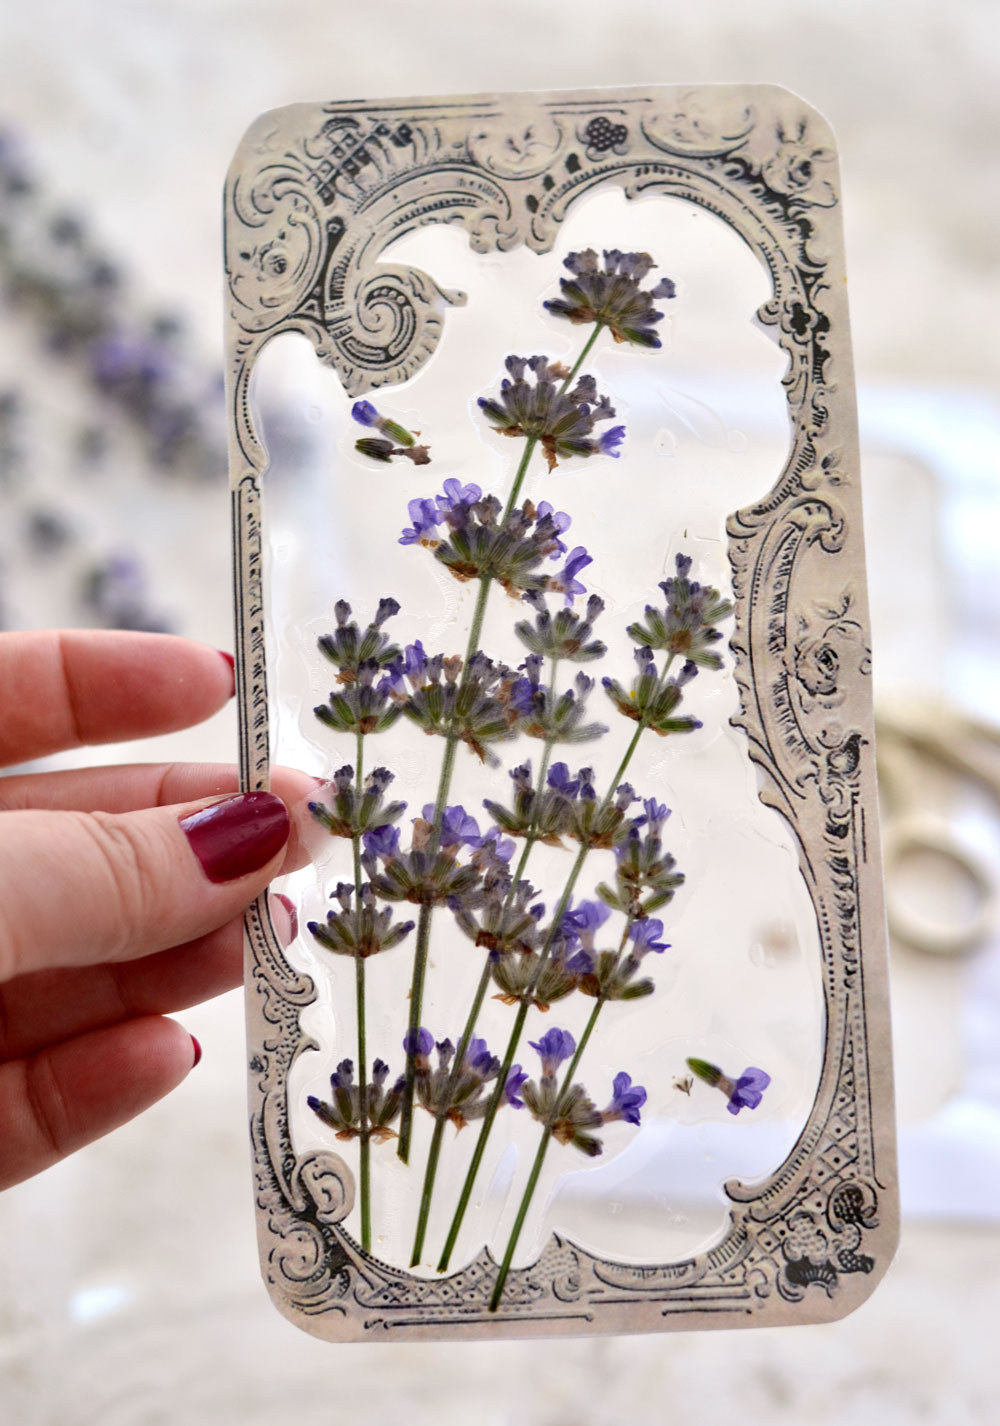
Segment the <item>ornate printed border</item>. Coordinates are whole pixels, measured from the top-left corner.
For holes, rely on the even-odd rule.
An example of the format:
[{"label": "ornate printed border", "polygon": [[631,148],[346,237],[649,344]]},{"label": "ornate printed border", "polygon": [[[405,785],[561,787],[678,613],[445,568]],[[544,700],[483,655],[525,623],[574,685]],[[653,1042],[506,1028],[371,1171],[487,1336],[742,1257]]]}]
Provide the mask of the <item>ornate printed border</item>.
[{"label": "ornate printed border", "polygon": [[227,328],[241,763],[245,787],[264,787],[268,776],[268,717],[262,605],[260,477],[266,461],[247,406],[254,357],[276,332],[304,332],[350,394],[404,381],[427,359],[441,336],[443,306],[464,300],[413,268],[378,262],[387,243],[426,222],[460,222],[476,251],[550,248],[571,203],[600,184],[619,183],[628,197],[663,192],[703,206],[729,224],[767,265],[773,293],[758,314],[789,358],[784,384],[795,439],[786,467],[767,498],[732,515],[727,525],[738,619],[733,647],[749,753],[764,773],[762,799],[785,815],[797,837],[821,936],[826,1014],[825,1061],[813,1110],[792,1153],[763,1185],[729,1183],[730,1227],[715,1249],[686,1261],[637,1267],[602,1260],[555,1236],[534,1265],[511,1274],[500,1312],[486,1312],[496,1265],[486,1250],[467,1268],[436,1281],[417,1278],[367,1256],[341,1226],[353,1202],[353,1178],[338,1156],[323,1151],[296,1158],[289,1133],[284,1080],[304,1043],[298,1014],[316,995],[311,981],[287,963],[261,900],[247,914],[247,978],[251,1126],[263,1271],[278,1309],[313,1334],[331,1339],[551,1334],[811,1322],[843,1316],[867,1297],[892,1256],[898,1234],[890,1056],[857,444],[836,165],[832,136],[821,117],[783,89],[756,86],[583,92],[295,106],[265,114],[249,129],[230,171],[226,195]]}]

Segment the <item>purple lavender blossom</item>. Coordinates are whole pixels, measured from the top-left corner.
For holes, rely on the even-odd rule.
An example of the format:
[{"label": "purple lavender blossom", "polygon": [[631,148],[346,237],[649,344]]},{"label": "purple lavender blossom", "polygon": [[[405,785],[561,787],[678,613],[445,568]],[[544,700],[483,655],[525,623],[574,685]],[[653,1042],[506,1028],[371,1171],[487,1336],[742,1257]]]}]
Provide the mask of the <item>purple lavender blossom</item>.
[{"label": "purple lavender blossom", "polygon": [[647,822],[659,828],[671,814],[671,810],[664,804],[658,804],[655,798],[650,798],[643,801],[644,816],[635,820],[635,825],[639,826]]},{"label": "purple lavender blossom", "polygon": [[426,652],[421,641],[417,640],[414,644],[406,646],[402,672],[417,687],[422,686],[428,663]]},{"label": "purple lavender blossom", "polygon": [[580,942],[584,949],[592,951],[594,947],[594,936],[611,915],[609,908],[599,901],[581,900],[574,909],[565,912],[562,919],[562,927],[579,938]]},{"label": "purple lavender blossom", "polygon": [[413,526],[404,528],[397,542],[403,545],[437,543],[433,533],[444,517],[435,500],[430,498],[417,498],[408,501],[408,512]]},{"label": "purple lavender blossom", "polygon": [[580,778],[572,779],[567,763],[559,762],[551,766],[547,775],[547,785],[568,799],[574,799],[580,791]]},{"label": "purple lavender blossom", "polygon": [[368,400],[358,400],[353,404],[351,414],[354,420],[366,427],[372,427],[376,425],[379,419],[379,412]]},{"label": "purple lavender blossom", "polygon": [[771,1082],[770,1076],[758,1067],[748,1066],[735,1081],[714,1064],[694,1057],[688,1057],[686,1062],[689,1069],[700,1079],[711,1086],[717,1088],[727,1096],[727,1110],[735,1116],[742,1108],[753,1109],[760,1104],[764,1091]]},{"label": "purple lavender blossom", "polygon": [[586,594],[586,587],[575,578],[579,572],[594,561],[584,547],[578,546],[573,549],[568,556],[563,570],[550,579],[548,586],[549,591],[565,593],[567,605],[572,604],[575,594]]},{"label": "purple lavender blossom", "polygon": [[600,436],[598,443],[601,453],[617,459],[621,453],[617,448],[623,441],[627,430],[623,424],[611,428]]},{"label": "purple lavender blossom", "polygon": [[480,1077],[488,1073],[493,1064],[494,1058],[489,1050],[485,1039],[473,1036],[469,1041],[462,1063],[462,1069]]},{"label": "purple lavender blossom", "polygon": [[[536,506],[538,519],[550,518],[558,534],[563,534],[570,527],[572,520],[568,513],[556,511],[549,501],[542,501]],[[550,557],[553,561],[558,560],[559,555],[566,552],[567,546],[561,539],[555,538],[553,542],[553,551]]]},{"label": "purple lavender blossom", "polygon": [[400,838],[400,828],[387,825],[364,833],[363,840],[366,853],[371,856],[376,856],[385,860],[397,856]]},{"label": "purple lavender blossom", "polygon": [[640,1110],[647,1100],[647,1092],[643,1086],[633,1085],[630,1075],[623,1071],[616,1075],[613,1084],[613,1095],[609,1104],[602,1112],[602,1118],[604,1123],[620,1120],[639,1127],[641,1121]]},{"label": "purple lavender blossom", "polygon": [[477,485],[472,483],[462,486],[460,481],[454,477],[444,481],[442,494],[436,497],[436,502],[442,518],[449,512],[454,512],[464,506],[472,505],[482,498],[482,489]]},{"label": "purple lavender blossom", "polygon": [[564,962],[564,969],[570,976],[581,977],[593,974],[596,966],[595,956],[589,950],[582,948]]},{"label": "purple lavender blossom", "polygon": [[424,1027],[417,1027],[407,1031],[403,1039],[403,1049],[408,1058],[425,1061],[434,1047],[434,1039],[432,1033]]},{"label": "purple lavender blossom", "polygon": [[514,1109],[524,1109],[524,1101],[520,1094],[521,1089],[529,1077],[526,1071],[522,1070],[520,1064],[515,1064],[511,1068],[504,1085],[503,1098],[505,1103]]},{"label": "purple lavender blossom", "polygon": [[509,863],[512,858],[515,847],[515,842],[513,838],[503,838],[500,828],[495,826],[488,829],[481,840],[481,845],[485,848],[488,844],[493,843],[490,849],[501,862]]},{"label": "purple lavender blossom", "polygon": [[[477,822],[460,804],[445,808],[441,821],[440,838],[441,846],[447,848],[465,845],[476,848],[481,846],[484,839],[480,834]],[[435,804],[426,804],[423,809],[423,817],[425,821],[433,823],[435,815]]]},{"label": "purple lavender blossom", "polygon": [[576,1043],[571,1033],[554,1026],[546,1032],[539,1042],[528,1042],[538,1052],[542,1062],[542,1072],[545,1077],[553,1077],[560,1064],[575,1053]]},{"label": "purple lavender blossom", "polygon": [[728,1099],[727,1108],[732,1115],[738,1114],[741,1108],[754,1109],[760,1104],[763,1093],[771,1081],[767,1073],[756,1067],[747,1067],[735,1083]]},{"label": "purple lavender blossom", "polygon": [[649,952],[660,954],[670,947],[657,939],[664,931],[663,922],[655,918],[647,917],[633,923],[628,934],[633,943],[633,954],[637,960],[641,960]]}]

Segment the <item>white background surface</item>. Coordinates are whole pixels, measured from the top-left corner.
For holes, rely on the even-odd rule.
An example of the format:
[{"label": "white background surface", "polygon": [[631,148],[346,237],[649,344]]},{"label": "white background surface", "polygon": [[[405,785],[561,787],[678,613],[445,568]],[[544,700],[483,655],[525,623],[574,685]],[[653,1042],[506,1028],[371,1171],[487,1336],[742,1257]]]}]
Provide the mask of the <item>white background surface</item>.
[{"label": "white background surface", "polygon": [[[996,706],[997,578],[995,567],[1000,193],[997,144],[1000,49],[993,3],[733,3],[671,8],[639,3],[373,4],[200,0],[90,5],[46,1],[6,7],[0,20],[0,107],[25,134],[49,188],[90,209],[95,230],[126,259],[150,300],[179,304],[213,356],[220,351],[219,188],[232,149],[255,112],[301,98],[651,82],[768,81],[794,88],[828,116],[839,136],[857,372],[861,395],[877,662],[882,691],[925,689],[987,710]],[[997,948],[962,963],[936,963],[896,947],[893,962],[906,1217],[899,1259],[873,1300],[854,1317],[830,1327],[552,1344],[332,1348],[310,1341],[274,1314],[257,1280],[245,1128],[241,1008],[234,996],[183,1017],[205,1046],[205,1060],[182,1088],[142,1120],[0,1201],[0,1417],[4,1422],[156,1426],[341,1420],[369,1423],[595,1426],[683,1419],[694,1426],[862,1422],[958,1426],[995,1420],[995,1323],[1000,1312],[1000,1191]],[[219,540],[201,539],[179,582],[189,634],[229,642],[226,497],[204,495],[198,518]],[[185,756],[230,757],[235,742],[231,711],[187,738],[159,741]]]}]

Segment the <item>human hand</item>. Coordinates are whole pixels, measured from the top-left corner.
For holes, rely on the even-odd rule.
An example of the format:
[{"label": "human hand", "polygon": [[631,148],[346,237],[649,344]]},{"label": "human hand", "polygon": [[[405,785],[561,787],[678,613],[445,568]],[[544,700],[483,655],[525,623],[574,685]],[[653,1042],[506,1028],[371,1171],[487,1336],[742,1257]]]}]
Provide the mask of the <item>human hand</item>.
[{"label": "human hand", "polygon": [[[316,784],[305,775],[278,768],[273,779],[275,794],[238,795],[234,768],[167,763],[0,777],[0,1189],[28,1177],[141,1112],[181,1082],[201,1055],[196,1042],[168,1015],[238,985],[242,974],[242,912],[277,873],[305,862],[286,809],[312,794]],[[225,656],[210,648],[171,636],[124,633],[0,633],[0,767],[31,760],[61,749],[169,732],[208,718],[233,695],[232,669]]]}]

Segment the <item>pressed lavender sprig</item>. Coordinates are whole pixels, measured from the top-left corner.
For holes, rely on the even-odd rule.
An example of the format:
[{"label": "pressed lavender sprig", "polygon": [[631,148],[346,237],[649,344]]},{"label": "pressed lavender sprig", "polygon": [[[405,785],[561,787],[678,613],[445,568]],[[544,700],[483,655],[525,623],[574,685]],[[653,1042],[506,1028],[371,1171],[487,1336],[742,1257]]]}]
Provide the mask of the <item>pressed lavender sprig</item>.
[{"label": "pressed lavender sprig", "polygon": [[[456,1056],[454,1044],[448,1039],[435,1043],[439,1062],[433,1068],[429,1058],[433,1036],[421,1026],[415,1037],[408,1035],[404,1047],[412,1047],[415,1069],[415,1093],[418,1103],[435,1119],[410,1266],[419,1264],[426,1231],[435,1176],[446,1124],[451,1121],[459,1132],[468,1122],[480,1118],[486,1109],[485,1086],[496,1079],[500,1066],[499,1058],[491,1054],[483,1038],[471,1038]],[[500,1087],[503,1101],[516,1109],[524,1107],[518,1091],[526,1076],[516,1065]]]},{"label": "pressed lavender sprig", "polygon": [[[534,986],[534,956],[547,933],[539,924],[544,916],[544,906],[534,902],[535,890],[521,878],[536,840],[559,842],[536,822],[531,807],[552,821],[552,798],[563,793],[545,792],[553,777],[548,772],[550,756],[560,728],[554,719],[536,730],[544,740],[536,794],[532,792],[530,763],[512,773],[519,787],[524,786],[528,805],[522,808],[517,831],[525,840],[515,873],[508,870],[509,851],[501,857],[488,853],[486,845],[474,855],[484,873],[481,888],[450,905],[460,929],[488,952],[459,1043],[458,1057],[460,1061],[472,1037],[491,979],[498,985],[499,999],[515,1004],[530,986],[536,1004],[545,1006],[575,989],[585,965],[573,963],[569,943],[539,984]],[[550,658],[548,704],[557,706],[556,675],[560,661],[586,662],[603,652],[604,646],[590,638],[594,623],[604,608],[603,601],[594,596],[588,602],[586,619],[562,609],[553,621],[541,596],[530,598],[536,612],[534,629],[527,620],[515,630],[528,647],[537,638]],[[438,1158],[430,1156],[421,1193],[429,1211]],[[413,1253],[418,1257],[424,1243],[420,1234]],[[564,778],[553,769],[554,785],[562,785]],[[484,800],[487,811],[496,805]],[[564,763],[555,766],[567,774]],[[496,827],[497,847],[502,846]]]},{"label": "pressed lavender sprig", "polygon": [[513,720],[509,713],[509,694],[517,676],[504,664],[495,664],[483,653],[475,652],[467,662],[457,656],[428,655],[419,640],[406,648],[405,655],[387,672],[387,694],[408,718],[426,733],[444,737],[450,745],[463,742],[483,761],[495,764],[497,758],[488,751],[488,745],[514,736]]},{"label": "pressed lavender sprig", "polygon": [[[414,927],[412,922],[392,924],[391,911],[378,912],[375,887],[362,881],[362,837],[387,837],[407,804],[384,801],[393,774],[380,767],[364,777],[364,737],[391,727],[401,712],[392,698],[392,679],[382,671],[397,662],[401,652],[382,628],[401,608],[393,598],[383,598],[364,632],[352,617],[351,606],[342,600],[335,605],[336,631],[319,639],[320,652],[338,669],[337,688],[331,691],[328,702],[313,709],[318,720],[336,731],[355,734],[356,768],[343,767],[334,775],[332,805],[318,799],[309,804],[312,815],[330,834],[351,839],[354,876],[352,908],[349,887],[342,883],[336,891],[342,910],[328,913],[326,924],[310,923],[309,929],[318,943],[334,953],[350,955],[354,958],[359,1087],[357,1102],[360,1167],[359,1198],[362,1249],[371,1251],[371,1223],[369,1086],[367,1076],[366,961],[370,956],[398,945]],[[377,1098],[380,1114],[384,1109],[382,1098]]]},{"label": "pressed lavender sprig", "polygon": [[[496,979],[503,1000],[514,988],[506,969],[515,958],[531,956],[543,934],[538,925],[544,915],[544,905],[533,903],[536,892],[521,876],[537,836],[530,826],[525,831],[525,842],[518,865],[512,876],[508,867],[514,844],[501,838],[499,826],[493,829],[492,840],[487,841],[472,855],[483,876],[479,889],[449,903],[458,926],[479,946],[489,949],[459,1043],[456,1062],[461,1061],[474,1035],[475,1028],[491,978]],[[439,1149],[435,1153],[433,1144],[425,1172],[421,1198],[424,1207],[413,1250],[415,1262],[420,1256],[434,1187]],[[553,739],[550,734],[545,736],[539,776],[539,791],[544,786]],[[508,1093],[516,1068],[508,1066],[504,1080],[504,1093]],[[558,657],[552,657],[550,687],[554,689]],[[550,977],[543,988],[555,995],[557,988]],[[523,768],[530,785],[530,765]]]},{"label": "pressed lavender sprig", "polygon": [[660,348],[661,341],[653,329],[664,314],[653,306],[653,299],[673,299],[676,293],[675,284],[665,277],[647,292],[639,285],[656,265],[648,253],[623,253],[616,249],[603,251],[603,268],[595,251],[587,249],[567,256],[563,263],[572,276],[560,279],[562,297],[543,303],[549,312],[577,324],[596,324],[600,327],[607,326],[616,342],[628,342],[645,347]]},{"label": "pressed lavender sprig", "polygon": [[588,457],[597,453],[618,458],[618,448],[625,436],[625,426],[616,426],[595,437],[595,425],[613,419],[615,411],[606,395],[598,397],[595,379],[589,375],[581,376],[571,390],[567,389],[572,378],[570,369],[541,355],[525,358],[511,355],[504,364],[509,375],[502,380],[498,397],[479,398],[478,404],[492,425],[505,436],[526,437],[541,444],[550,471],[558,465],[558,457]]},{"label": "pressed lavender sprig", "polygon": [[[521,1091],[530,1113],[542,1127],[542,1134],[491,1296],[489,1310],[496,1311],[500,1304],[513,1257],[538,1181],[550,1142],[554,1139],[560,1144],[573,1146],[588,1157],[600,1156],[603,1144],[593,1131],[619,1119],[638,1127],[647,1095],[643,1086],[634,1085],[630,1076],[624,1071],[615,1076],[612,1099],[604,1110],[598,1110],[583,1085],[573,1081],[583,1050],[568,1031],[553,1027],[537,1042],[530,1042],[542,1061],[542,1072],[538,1081],[526,1080]],[[559,1068],[567,1058],[571,1061],[560,1085],[556,1082]]]},{"label": "pressed lavender sprig", "polygon": [[593,560],[581,546],[569,553],[565,569],[558,574],[545,574],[538,569],[544,559],[557,561],[568,549],[561,537],[572,523],[570,517],[543,501],[537,506],[527,500],[501,518],[502,504],[494,495],[484,496],[477,484],[464,485],[454,478],[445,481],[442,493],[434,498],[418,498],[409,502],[408,513],[413,523],[402,531],[399,544],[418,544],[429,549],[457,580],[464,582],[477,578],[495,580],[514,598],[551,589],[571,595],[584,591],[575,576]]},{"label": "pressed lavender sprig", "polygon": [[610,909],[627,912],[632,918],[648,916],[668,903],[684,881],[684,875],[676,871],[675,858],[663,848],[661,835],[663,826],[670,815],[670,810],[654,798],[643,801],[643,815],[632,819],[625,839],[617,843],[614,848],[616,863],[614,887],[603,882],[596,887],[597,894]]},{"label": "pressed lavender sprig", "polygon": [[396,1136],[391,1127],[400,1110],[405,1079],[401,1076],[388,1088],[389,1067],[377,1057],[372,1065],[372,1079],[367,1085],[363,1096],[361,1085],[354,1085],[354,1064],[348,1059],[341,1061],[330,1078],[331,1101],[324,1101],[315,1096],[308,1096],[307,1104],[322,1122],[333,1129],[339,1140],[349,1141],[355,1138],[381,1143]]},{"label": "pressed lavender sprig", "polygon": [[[630,787],[620,781],[628,767],[643,732],[655,716],[658,720],[656,731],[664,735],[670,732],[687,732],[700,725],[694,719],[662,719],[661,696],[669,686],[667,674],[674,655],[668,655],[662,672],[650,688],[644,689],[641,705],[635,714],[636,729],[603,799],[598,803],[591,784],[581,778],[580,794],[586,788],[590,793],[569,804],[574,814],[571,832],[581,843],[553,918],[553,926],[557,925],[567,909],[588,853],[594,847],[614,846],[627,807],[635,795]],[[498,1102],[495,1095],[483,1123],[438,1266],[441,1272],[447,1268],[471,1197],[495,1114],[493,1104]],[[508,1067],[513,1061],[531,1002],[527,994],[522,1000],[509,1040],[503,1066]],[[554,937],[553,932],[539,951],[536,977],[544,971]],[[682,685],[668,696],[671,716],[681,696]],[[633,698],[624,710],[630,718],[637,701]],[[498,824],[508,831],[514,830],[498,816]]]},{"label": "pressed lavender sprig", "polygon": [[638,645],[680,656],[702,667],[717,670],[722,668],[722,658],[712,646],[723,637],[716,625],[732,613],[733,605],[716,588],[687,579],[693,562],[690,557],[678,553],[675,560],[676,575],[659,584],[665,596],[666,606],[663,612],[648,604],[645,610],[645,623],[637,621],[628,627],[628,634]]},{"label": "pressed lavender sprig", "polygon": [[[559,537],[569,520],[527,502],[508,533],[513,544],[499,547],[490,529],[495,516],[492,504],[482,505],[479,487],[472,485],[463,488],[456,480],[436,501],[422,500],[410,503],[409,512],[414,524],[402,533],[401,543],[434,544],[432,532],[444,517],[452,537],[460,530],[469,553],[476,553],[476,540],[484,540],[483,530],[491,540],[488,561],[481,567],[459,569],[458,578],[479,578],[479,589],[471,623],[460,686],[463,691],[473,657],[479,652],[479,643],[493,579],[506,578],[510,588],[530,593],[543,585],[524,583],[525,564],[501,566],[501,558],[513,557],[518,541],[531,545],[531,558],[566,552]],[[419,917],[410,994],[410,1031],[419,1026],[433,907],[424,904]],[[557,432],[524,432],[525,446],[499,523],[506,528],[514,511],[535,448],[546,433],[555,442]],[[452,727],[446,735],[435,805],[434,826],[438,823],[447,803],[459,735]],[[409,1060],[398,1150],[404,1162],[408,1161],[412,1120],[414,1070]],[[572,551],[558,582],[569,599],[583,588],[575,576],[590,558],[582,546]],[[552,390],[561,400],[602,328],[598,324],[560,388]],[[461,565],[462,549],[451,545]],[[509,577],[516,573],[521,575],[520,583]],[[574,404],[577,419],[581,414]]]}]

